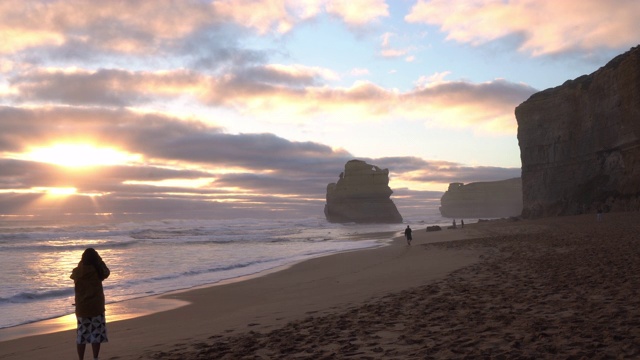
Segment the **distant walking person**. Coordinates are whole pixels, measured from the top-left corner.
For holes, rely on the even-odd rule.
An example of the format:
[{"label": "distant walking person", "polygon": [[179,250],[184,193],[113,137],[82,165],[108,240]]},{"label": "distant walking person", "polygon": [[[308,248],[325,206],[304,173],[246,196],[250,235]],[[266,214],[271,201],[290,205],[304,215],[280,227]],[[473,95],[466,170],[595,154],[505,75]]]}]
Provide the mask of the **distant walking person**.
[{"label": "distant walking person", "polygon": [[597,222],[602,221],[603,213],[602,207],[599,206],[597,209]]},{"label": "distant walking person", "polygon": [[464,228],[464,221],[465,220],[461,219],[461,228]]},{"label": "distant walking person", "polygon": [[407,244],[410,245],[411,245],[412,237],[412,230],[408,224],[407,227],[404,232],[405,238],[406,236]]},{"label": "distant walking person", "polygon": [[79,360],[83,360],[86,346],[87,343],[91,344],[94,360],[98,359],[101,343],[108,342],[105,315],[105,299],[102,282],[105,279],[110,275],[110,271],[96,250],[92,248],[88,248],[84,252],[78,266],[74,268],[70,277],[74,280],[75,302],[76,307],[75,312],[77,319],[77,351]]}]

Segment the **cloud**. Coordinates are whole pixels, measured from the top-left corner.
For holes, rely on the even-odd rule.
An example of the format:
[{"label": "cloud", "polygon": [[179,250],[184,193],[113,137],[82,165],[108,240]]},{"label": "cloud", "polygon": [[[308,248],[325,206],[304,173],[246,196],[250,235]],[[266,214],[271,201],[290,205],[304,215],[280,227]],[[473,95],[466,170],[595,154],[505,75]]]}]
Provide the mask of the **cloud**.
[{"label": "cloud", "polygon": [[326,3],[326,8],[329,13],[337,16],[342,19],[348,24],[354,26],[360,26],[374,21],[379,18],[389,16],[388,6],[384,0],[353,0],[349,1],[335,0],[331,0]]},{"label": "cloud", "polygon": [[438,160],[427,160],[415,157],[383,157],[385,158],[369,159],[380,167],[393,169],[392,175],[399,182],[433,183],[448,184],[454,182],[460,182],[464,183],[475,182],[504,180],[521,176],[521,168],[510,168],[483,166],[470,166],[454,162]]},{"label": "cloud", "polygon": [[380,53],[383,57],[392,58],[402,57],[406,55],[408,53],[408,49],[382,49]]},{"label": "cloud", "polygon": [[[529,86],[500,79],[478,84],[466,81],[417,82],[416,88],[402,92],[365,81],[356,81],[350,85],[334,86],[341,77],[331,69],[293,64],[267,64],[267,50],[255,51],[240,48],[236,37],[230,35],[238,29],[225,28],[233,17],[231,12],[240,14],[246,8],[251,7],[250,16],[266,17],[268,27],[274,26],[273,19],[290,19],[294,23],[317,16],[324,12],[334,12],[356,24],[354,8],[362,8],[358,15],[370,22],[387,15],[388,10],[385,1],[368,2],[364,7],[360,1],[347,3],[327,0],[289,1],[228,0],[207,4],[195,1],[186,2],[181,7],[168,0],[158,8],[147,4],[114,1],[90,12],[90,3],[79,1],[74,6],[63,2],[36,2],[31,12],[23,3],[17,7],[0,6],[0,16],[8,22],[0,24],[0,29],[21,29],[31,26],[30,31],[43,31],[63,37],[62,43],[43,40],[33,52],[21,54],[31,62],[44,61],[38,50],[48,49],[47,56],[68,56],[86,60],[102,54],[94,49],[151,58],[160,63],[167,52],[177,57],[172,61],[183,61],[188,58],[193,68],[169,67],[173,70],[141,70],[141,63],[125,64],[126,56],[110,61],[123,63],[126,67],[115,66],[96,69],[77,67],[26,67],[6,74],[7,84],[0,84],[0,92],[11,104],[36,105],[93,106],[143,108],[156,105],[187,104],[205,108],[230,110],[238,114],[284,123],[300,121],[309,117],[345,121],[391,120],[400,118],[423,121],[430,126],[454,127],[473,126],[476,130],[515,134],[514,108],[536,90]],[[395,34],[386,32],[381,39],[383,56],[402,57],[407,61],[413,61],[412,49],[392,47]],[[181,21],[173,32],[171,25],[177,13],[190,21]],[[131,43],[122,47],[109,45],[110,41]],[[254,6],[270,10],[265,12],[255,11]]]},{"label": "cloud", "polygon": [[323,13],[328,13],[340,19],[350,26],[362,26],[372,22],[381,17],[389,16],[388,7],[384,0],[353,0],[348,2],[336,0],[221,0],[213,3],[216,13],[222,17],[230,19],[239,24],[256,29],[261,35],[273,31],[280,33],[289,32],[296,24],[316,17]]},{"label": "cloud", "polygon": [[411,46],[403,48],[399,48],[393,47],[391,43],[391,39],[397,35],[395,33],[387,32],[381,36],[382,41],[381,46],[380,55],[385,58],[392,58],[405,57],[410,62],[414,60],[416,56],[406,56],[411,52],[415,50],[415,46]]},{"label": "cloud", "polygon": [[195,0],[182,1],[164,0],[145,2],[116,0],[102,3],[98,6],[90,0],[60,1],[31,0],[14,3],[0,3],[0,54],[13,56],[22,63],[43,64],[52,61],[64,64],[80,62],[92,67],[95,63],[110,64],[117,68],[173,68],[179,58],[183,64],[211,72],[223,65],[234,66],[263,63],[267,54],[275,49],[252,50],[244,49],[240,43],[255,31],[262,35],[273,32],[282,33],[288,32],[296,25],[324,14],[329,14],[343,21],[350,27],[360,27],[388,14],[385,0],[366,1],[366,7],[361,0],[347,3],[331,0],[218,0],[209,3]]},{"label": "cloud", "polygon": [[130,71],[115,69],[102,69],[94,71],[75,69],[68,70],[60,69],[35,70],[14,76],[9,80],[10,88],[19,101],[48,102],[77,105],[134,106],[157,100],[187,96],[213,104],[229,102],[236,102],[237,98],[245,96],[252,97],[271,92],[291,90],[290,91],[307,86],[322,85],[327,81],[339,80],[339,76],[335,72],[323,68],[298,65],[287,65],[270,64],[266,65],[244,67],[219,76],[213,76],[190,70],[152,71]]},{"label": "cloud", "polygon": [[31,146],[59,142],[88,141],[94,143],[106,143],[128,152],[144,155],[146,161],[177,161],[217,167],[248,168],[265,171],[269,170],[290,171],[312,165],[319,169],[328,162],[340,162],[352,156],[342,150],[334,150],[328,146],[312,142],[294,142],[269,134],[225,134],[221,129],[196,121],[186,121],[159,114],[140,114],[125,110],[90,109],[70,108],[28,109],[0,107],[0,118],[4,119],[0,126],[0,151],[18,153],[26,150]]},{"label": "cloud", "polygon": [[[358,81],[349,87],[308,87],[294,91],[275,87],[263,88],[261,94],[244,92],[241,97],[216,99],[217,103],[231,101],[244,104],[244,108],[259,112],[267,109],[249,105],[251,98],[258,95],[269,105],[268,110],[273,113],[280,111],[301,114],[331,114],[336,117],[366,121],[372,118],[380,119],[394,117],[400,117],[425,121],[429,124],[444,127],[455,127],[472,126],[488,132],[515,133],[516,125],[512,109],[537,91],[526,84],[512,83],[502,79],[497,79],[486,83],[474,83],[463,81],[447,81],[402,92],[386,89],[368,81]],[[234,88],[234,84],[227,84],[226,88]]]},{"label": "cloud", "polygon": [[199,1],[178,2],[170,0],[159,0],[154,2],[108,1],[97,6],[93,1],[25,1],[0,4],[0,35],[4,40],[0,46],[0,53],[11,53],[29,48],[52,45],[59,46],[67,42],[90,43],[99,43],[100,47],[121,53],[144,53],[156,49],[158,41],[184,37],[204,25],[216,21],[211,6]]},{"label": "cloud", "polygon": [[[370,45],[361,30],[391,15],[385,0],[248,0],[186,1],[162,0],[147,2],[117,0],[101,3],[86,0],[44,1],[0,3],[0,58],[0,214],[40,212],[45,214],[109,212],[120,214],[179,213],[183,216],[232,217],[280,213],[289,216],[321,215],[327,183],[336,181],[346,162],[355,155],[319,141],[294,141],[273,132],[278,131],[304,139],[316,139],[349,130],[383,121],[385,126],[465,126],[514,134],[513,108],[535,90],[528,86],[499,79],[483,83],[446,79],[447,72],[415,80],[415,88],[400,90],[372,81],[370,70],[345,61],[333,68],[285,62],[298,56],[287,52],[288,41],[298,34],[283,35],[302,23],[330,18],[345,25],[337,28],[358,31],[357,41]],[[437,192],[422,191],[424,182],[445,186],[447,182],[498,178],[514,173],[514,169],[472,167],[461,164],[402,157],[364,160],[392,170],[392,184],[408,207],[435,200]],[[135,157],[125,165],[96,166],[89,169],[65,167],[27,160],[26,151],[62,143],[100,144]],[[409,61],[415,60],[411,37],[388,33],[381,39],[380,54]],[[77,193],[55,198],[47,188],[75,188]],[[217,125],[233,123],[232,133]],[[322,135],[305,131],[319,129]]]},{"label": "cloud", "polygon": [[[187,208],[208,209],[209,215],[230,207],[243,208],[253,207],[244,216],[256,215],[256,208],[267,214],[275,208],[308,209],[310,200],[323,202],[325,186],[353,156],[343,151],[335,150],[318,143],[289,141],[271,134],[224,134],[217,128],[160,115],[139,114],[122,110],[65,108],[33,109],[6,108],[0,108],[0,116],[4,120],[0,126],[0,151],[4,156],[0,161],[0,196],[11,197],[11,211],[17,211],[16,206],[34,211],[37,203],[39,211],[45,211],[47,194],[37,188],[74,187],[81,194],[94,194],[93,201],[87,201],[84,195],[69,196],[65,203],[56,204],[59,212],[92,212],[98,203],[102,212],[131,212],[158,213],[165,210],[173,212]],[[86,171],[30,161],[7,158],[34,145],[40,146],[50,143],[70,141],[92,139],[93,143],[115,145],[122,150],[143,155],[143,162],[126,166],[102,166]],[[188,180],[204,179],[195,188]],[[167,204],[175,204],[172,210]]]},{"label": "cloud", "polygon": [[537,56],[577,51],[591,53],[601,49],[621,49],[637,44],[640,31],[640,23],[637,19],[640,14],[640,3],[635,1],[619,0],[607,1],[595,0],[573,1],[539,0],[518,0],[510,1],[482,0],[453,2],[445,0],[418,0],[404,20],[413,23],[423,23],[437,26],[447,34],[447,39],[477,46],[512,36],[520,38],[519,50]]},{"label": "cloud", "polygon": [[[7,200],[0,208],[4,213],[27,213],[37,208],[40,213],[51,214],[51,199],[38,188],[57,187],[75,187],[79,193],[55,204],[57,212],[137,212],[160,215],[164,211],[180,211],[184,214],[218,214],[227,210],[238,216],[237,209],[251,210],[244,216],[265,216],[275,208],[290,212],[290,216],[316,216],[321,213],[327,184],[336,181],[346,162],[354,158],[350,153],[313,142],[295,142],[270,134],[225,134],[222,129],[194,121],[187,121],[159,114],[141,114],[121,109],[51,107],[44,109],[31,109],[0,107],[0,154],[0,198]],[[32,161],[10,159],[11,155],[26,150],[29,146],[83,139],[116,146],[121,150],[142,155],[142,161],[125,166],[104,166],[85,171]],[[520,170],[488,167],[475,168],[451,162],[431,161],[410,157],[362,159],[392,171],[392,182],[404,183],[496,180],[513,175]],[[409,199],[403,199],[407,207],[413,202]]]},{"label": "cloud", "polygon": [[370,75],[370,73],[369,69],[365,68],[353,68],[349,73],[350,76],[358,77],[362,76],[366,76]]},{"label": "cloud", "polygon": [[515,133],[513,108],[537,91],[528,85],[499,79],[482,83],[443,80],[447,72],[432,78],[420,78],[414,89],[404,92],[386,89],[368,81],[355,81],[351,87],[330,87],[329,83],[339,78],[337,74],[327,69],[297,65],[281,65],[271,64],[244,68],[237,68],[216,76],[189,70],[164,71],[156,72],[114,70],[82,71],[35,71],[10,78],[11,89],[21,101],[80,105],[125,106],[137,106],[156,101],[169,101],[185,97],[206,106],[233,109],[246,114],[258,116],[266,113],[286,119],[288,115],[327,115],[364,121],[371,118],[399,117],[422,120],[430,124],[445,127],[473,126],[486,132]]}]

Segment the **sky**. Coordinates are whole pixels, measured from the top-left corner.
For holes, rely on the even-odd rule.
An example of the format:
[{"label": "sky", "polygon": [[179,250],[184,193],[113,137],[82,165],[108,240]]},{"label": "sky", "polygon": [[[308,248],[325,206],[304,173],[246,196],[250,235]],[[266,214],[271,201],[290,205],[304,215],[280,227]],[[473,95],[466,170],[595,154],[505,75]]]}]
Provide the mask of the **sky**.
[{"label": "sky", "polygon": [[449,183],[501,180],[520,176],[520,157],[514,108],[534,93],[592,72],[640,42],[640,2],[633,0],[351,0],[79,1],[0,1],[0,156],[0,219],[83,218],[281,218],[322,216],[327,185],[338,180],[346,162],[355,158],[389,170],[393,199],[402,214],[417,213],[436,205]]}]

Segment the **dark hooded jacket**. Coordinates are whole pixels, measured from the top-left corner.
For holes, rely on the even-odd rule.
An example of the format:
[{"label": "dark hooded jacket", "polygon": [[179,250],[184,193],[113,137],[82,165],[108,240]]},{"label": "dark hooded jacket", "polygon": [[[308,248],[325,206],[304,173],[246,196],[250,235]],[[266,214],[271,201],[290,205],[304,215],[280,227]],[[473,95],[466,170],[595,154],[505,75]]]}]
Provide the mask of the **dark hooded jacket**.
[{"label": "dark hooded jacket", "polygon": [[108,277],[110,272],[105,263],[100,261],[102,273],[102,278],[99,274],[94,265],[86,265],[81,262],[74,268],[70,277],[74,280],[75,286],[75,294],[76,316],[85,318],[98,316],[105,312],[105,298],[102,283],[102,281]]}]

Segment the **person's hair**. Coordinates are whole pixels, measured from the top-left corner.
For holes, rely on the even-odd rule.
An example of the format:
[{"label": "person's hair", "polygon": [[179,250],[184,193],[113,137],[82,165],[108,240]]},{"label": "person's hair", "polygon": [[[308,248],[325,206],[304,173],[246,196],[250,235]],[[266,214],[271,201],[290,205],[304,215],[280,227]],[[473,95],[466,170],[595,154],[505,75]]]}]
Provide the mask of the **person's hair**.
[{"label": "person's hair", "polygon": [[87,248],[82,255],[81,261],[83,265],[89,265],[93,266],[96,270],[100,279],[103,280],[104,278],[104,273],[102,265],[102,260],[100,256],[97,251],[93,248]]}]

